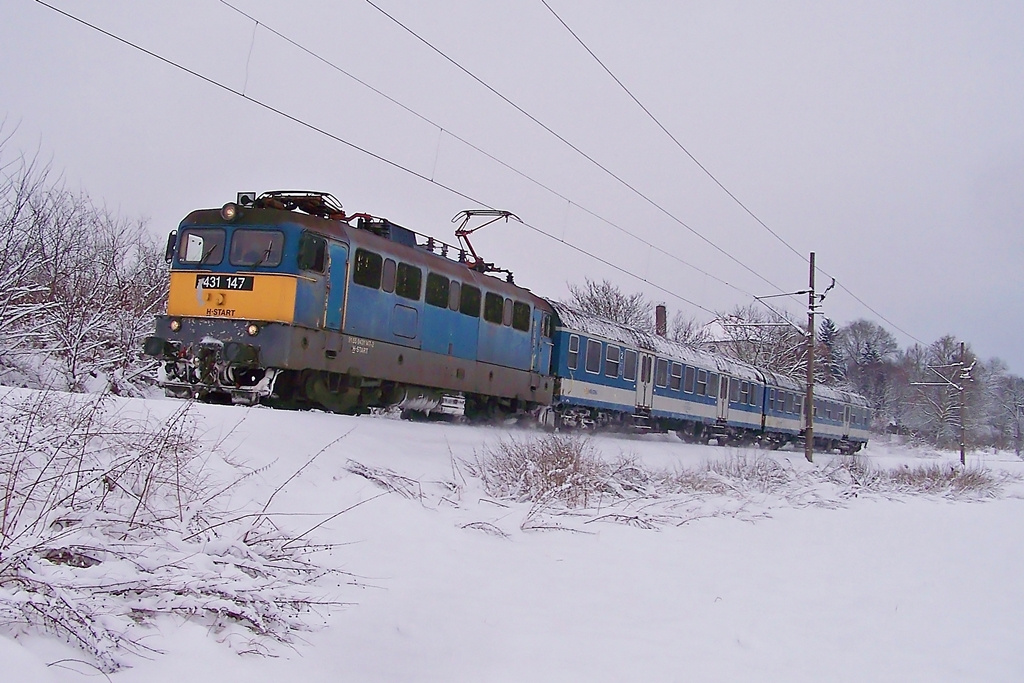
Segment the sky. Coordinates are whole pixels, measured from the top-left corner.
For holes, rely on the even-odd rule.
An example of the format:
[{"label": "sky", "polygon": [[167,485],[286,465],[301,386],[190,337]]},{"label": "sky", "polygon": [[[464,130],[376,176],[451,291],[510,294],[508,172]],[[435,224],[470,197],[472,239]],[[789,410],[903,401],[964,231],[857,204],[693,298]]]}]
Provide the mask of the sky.
[{"label": "sky", "polygon": [[[891,330],[902,347],[948,335],[968,341],[982,358],[1000,357],[1018,374],[1024,373],[1022,275],[1024,241],[1024,6],[1017,2],[619,2],[563,0],[422,3],[394,0],[274,3],[266,0],[185,0],[173,3],[53,0],[52,5],[195,73],[184,71],[31,0],[6,0],[0,11],[0,112],[9,140],[3,156],[39,154],[74,188],[130,218],[144,217],[155,234],[168,233],[192,209],[220,206],[242,191],[306,189],[332,192],[350,212],[368,212],[453,243],[452,215],[483,206],[510,210],[524,221],[494,224],[473,236],[482,257],[514,271],[517,282],[546,297],[565,298],[568,284],[605,278],[701,321],[762,296],[806,288],[808,252],[816,252],[818,290],[837,279],[821,310],[839,324],[866,317]],[[805,297],[771,299],[798,320],[806,315]],[[570,33],[565,24],[658,121],[653,121]]]}]

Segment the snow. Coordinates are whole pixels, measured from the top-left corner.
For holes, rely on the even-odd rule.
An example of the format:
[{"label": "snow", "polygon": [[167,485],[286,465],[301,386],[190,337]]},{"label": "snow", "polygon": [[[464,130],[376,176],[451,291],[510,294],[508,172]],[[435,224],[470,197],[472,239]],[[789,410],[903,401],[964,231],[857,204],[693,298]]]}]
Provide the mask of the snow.
[{"label": "snow", "polygon": [[[591,445],[609,461],[628,455],[651,470],[699,466],[703,462],[770,457],[794,474],[793,483],[773,492],[751,486],[730,494],[601,501],[574,513],[489,497],[467,464],[502,439],[536,437],[529,431],[239,407],[195,405],[216,473],[249,472],[230,493],[232,506],[258,512],[269,501],[275,523],[297,535],[319,524],[307,538],[333,547],[315,559],[345,573],[315,586],[340,603],[290,646],[259,644],[239,630],[214,630],[182,618],[162,617],[144,641],[159,652],[109,676],[122,683],[321,681],[626,681],[907,681],[1019,681],[1024,673],[1020,634],[1024,625],[1024,483],[1011,479],[996,497],[891,494],[837,495],[838,487],[812,476],[828,467],[831,456],[819,455],[811,465],[796,451],[769,453],[682,444],[674,436],[592,436]],[[60,681],[96,678],[83,654],[49,637],[21,633],[0,636],[0,657],[7,681]],[[863,458],[876,467],[956,462],[959,454],[871,442]],[[1012,453],[969,453],[969,466],[1024,476],[1024,463]],[[170,417],[181,404],[171,400],[117,399],[121,412]],[[611,511],[649,522],[651,529],[598,519]],[[361,466],[393,477],[391,492],[357,472]],[[259,646],[267,655],[244,653]]]}]

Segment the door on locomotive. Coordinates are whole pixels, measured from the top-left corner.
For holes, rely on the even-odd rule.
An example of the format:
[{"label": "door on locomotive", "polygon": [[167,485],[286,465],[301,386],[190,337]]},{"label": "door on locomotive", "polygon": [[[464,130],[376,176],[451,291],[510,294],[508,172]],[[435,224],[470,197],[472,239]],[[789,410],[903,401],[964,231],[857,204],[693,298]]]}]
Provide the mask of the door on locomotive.
[{"label": "door on locomotive", "polygon": [[654,382],[653,372],[654,358],[653,354],[640,352],[640,370],[636,384],[636,403],[638,409],[650,409],[652,405]]},{"label": "door on locomotive", "polygon": [[329,330],[340,330],[343,322],[343,311],[347,278],[348,254],[348,245],[341,243],[331,242],[329,246],[330,266],[330,275],[328,287],[327,306],[325,325]]}]

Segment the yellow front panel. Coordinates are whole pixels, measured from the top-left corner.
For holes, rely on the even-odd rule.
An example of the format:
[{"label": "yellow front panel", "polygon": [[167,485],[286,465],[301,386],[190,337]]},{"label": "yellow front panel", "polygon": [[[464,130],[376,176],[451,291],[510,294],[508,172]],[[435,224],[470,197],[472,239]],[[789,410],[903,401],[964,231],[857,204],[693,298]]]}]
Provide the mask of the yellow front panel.
[{"label": "yellow front panel", "polygon": [[231,318],[292,323],[294,316],[297,277],[293,275],[261,274],[253,275],[253,287],[251,291],[244,290],[197,288],[197,275],[206,275],[195,271],[176,271],[170,273],[170,287],[168,303],[168,314],[175,316],[189,316]]}]

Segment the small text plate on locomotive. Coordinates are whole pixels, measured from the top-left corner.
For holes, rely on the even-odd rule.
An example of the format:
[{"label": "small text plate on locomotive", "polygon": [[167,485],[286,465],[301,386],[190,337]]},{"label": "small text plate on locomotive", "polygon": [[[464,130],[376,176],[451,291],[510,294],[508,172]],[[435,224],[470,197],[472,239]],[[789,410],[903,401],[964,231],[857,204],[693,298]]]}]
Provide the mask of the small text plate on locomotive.
[{"label": "small text plate on locomotive", "polygon": [[213,289],[243,291],[253,291],[254,277],[249,275],[205,274],[198,274],[196,277],[196,289]]}]

